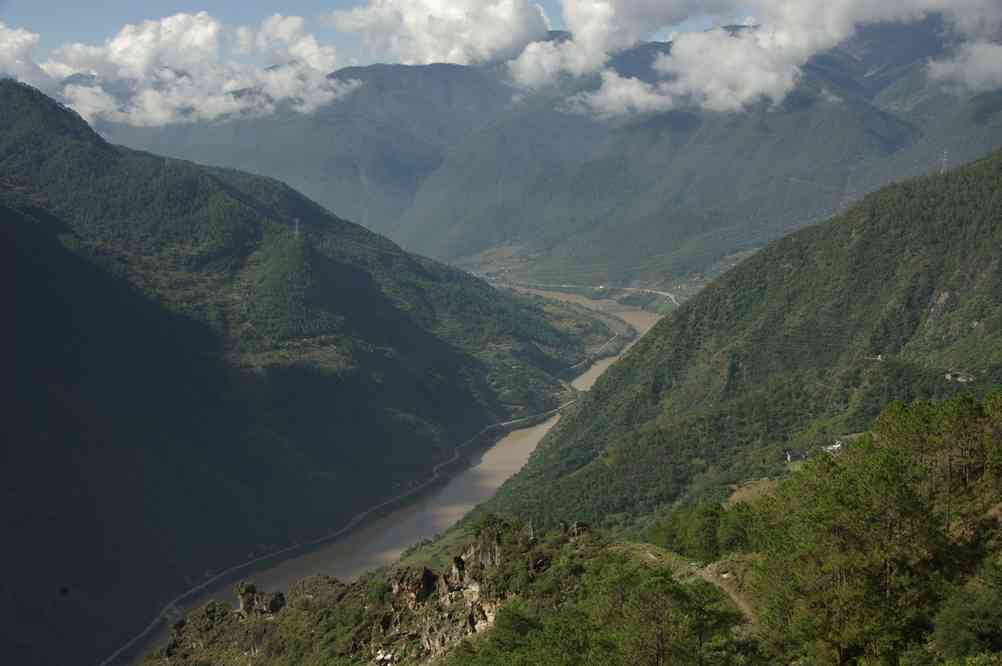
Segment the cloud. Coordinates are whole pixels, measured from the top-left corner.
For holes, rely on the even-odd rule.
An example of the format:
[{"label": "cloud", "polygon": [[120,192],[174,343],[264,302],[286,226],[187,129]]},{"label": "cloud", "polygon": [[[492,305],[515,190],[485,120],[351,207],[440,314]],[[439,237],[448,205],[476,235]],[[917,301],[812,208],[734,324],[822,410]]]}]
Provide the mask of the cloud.
[{"label": "cloud", "polygon": [[668,111],[675,107],[675,100],[671,93],[664,88],[663,84],[655,85],[633,78],[623,77],[611,70],[606,70],[601,73],[602,83],[598,90],[573,96],[570,101],[570,109],[593,114],[601,118],[609,119],[618,116],[637,113],[643,114]]},{"label": "cloud", "polygon": [[724,30],[680,35],[673,44],[671,55],[660,55],[655,64],[655,70],[670,78],[664,88],[675,98],[682,97],[699,106],[712,111],[732,112],[764,99],[778,104],[796,84],[799,77],[800,54],[791,54],[775,42],[775,36],[767,31],[752,28],[733,35]]},{"label": "cloud", "polygon": [[[534,0],[362,0],[357,8],[332,13],[327,19],[340,30],[359,34],[366,45],[382,58],[405,63],[447,62],[469,64],[507,60],[512,82],[527,90],[540,89],[566,77],[594,77],[599,86],[572,99],[569,107],[607,117],[691,106],[729,113],[759,102],[778,103],[796,86],[802,66],[812,57],[851,37],[859,26],[873,23],[918,21],[933,13],[942,14],[958,40],[953,53],[929,64],[930,76],[951,86],[979,91],[1002,87],[1002,1],[998,0],[720,0],[562,0],[563,20],[574,38],[547,42],[548,18]],[[335,47],[318,42],[302,17],[274,15],[257,26],[226,26],[205,12],[168,17],[127,26],[102,44],[70,44],[55,50],[46,63],[33,59],[38,35],[0,23],[0,71],[63,97],[85,117],[144,126],[218,119],[235,115],[272,113],[279,105],[308,113],[351,91],[352,87],[325,78],[338,62]],[[696,17],[708,17],[721,24],[759,25],[734,33],[722,30],[675,33],[671,53],[655,61],[656,81],[625,78],[608,69],[612,55]]]},{"label": "cloud", "polygon": [[673,43],[671,55],[660,55],[653,68],[665,78],[655,83],[649,83],[633,78],[624,78],[610,70],[602,71],[601,85],[596,91],[580,94],[573,99],[577,107],[606,118],[625,114],[661,112],[681,106],[698,106],[711,111],[734,112],[760,100],[769,100],[774,104],[780,102],[795,85],[799,75],[799,69],[786,59],[782,51],[772,48],[770,35],[756,30],[733,34],[724,30],[678,35]]},{"label": "cloud", "polygon": [[[802,66],[814,55],[829,49],[852,36],[859,26],[882,22],[909,22],[921,20],[934,13],[942,14],[960,38],[975,41],[961,46],[954,58],[931,64],[932,75],[977,89],[998,87],[999,73],[997,40],[1002,22],[1002,3],[997,0],[898,0],[892,3],[863,0],[678,0],[563,0],[563,14],[574,39],[559,43],[530,44],[508,67],[514,83],[526,88],[541,88],[563,77],[601,74],[599,89],[576,96],[574,106],[606,117],[620,113],[644,113],[688,104],[714,111],[734,111],[766,99],[778,104],[795,86]],[[605,69],[611,55],[695,16],[716,16],[718,23],[755,23],[763,27],[733,34],[723,30],[675,35],[671,55],[659,57],[655,67],[663,79],[654,83],[625,79]],[[735,20],[751,11],[755,19]]]},{"label": "cloud", "polygon": [[664,28],[680,23],[692,16],[723,11],[730,8],[731,0],[716,0],[672,2],[661,0],[562,0],[562,11],[565,24],[573,39],[558,43],[539,43],[530,45],[519,57],[508,65],[515,83],[526,87],[537,88],[551,83],[561,74],[579,76],[600,71],[612,54],[632,46]]},{"label": "cloud", "polygon": [[470,64],[509,59],[517,55],[529,44],[545,37],[549,27],[549,21],[541,7],[527,0],[369,0],[367,5],[349,10],[334,11],[329,17],[330,23],[340,31],[360,34],[366,47],[378,56],[407,64],[425,64],[439,62]]},{"label": "cloud", "polygon": [[39,40],[38,35],[22,29],[11,28],[0,21],[0,76],[12,77],[39,87],[44,87],[50,82],[47,74],[34,60],[33,52]]},{"label": "cloud", "polygon": [[240,52],[246,54],[257,54],[262,55],[274,61],[295,61],[304,63],[315,69],[330,72],[335,68],[337,59],[334,46],[321,46],[313,35],[307,33],[305,21],[302,17],[276,15],[264,20],[258,32],[246,27],[238,28],[237,35]]},{"label": "cloud", "polygon": [[963,44],[951,59],[930,62],[930,74],[932,78],[954,84],[958,84],[964,88],[976,92],[982,92],[1002,88],[1002,44],[983,41]]},{"label": "cloud", "polygon": [[[272,16],[257,27],[232,28],[205,13],[182,14],[122,27],[118,34],[99,45],[73,43],[55,49],[46,63],[36,63],[30,54],[38,36],[23,30],[0,33],[0,70],[60,96],[89,121],[102,120],[144,126],[214,120],[239,115],[273,113],[280,104],[307,114],[353,90],[353,84],[331,81],[326,76],[337,64],[334,48],[322,45],[307,30],[301,17]],[[253,57],[272,66],[266,67],[248,62]]]}]

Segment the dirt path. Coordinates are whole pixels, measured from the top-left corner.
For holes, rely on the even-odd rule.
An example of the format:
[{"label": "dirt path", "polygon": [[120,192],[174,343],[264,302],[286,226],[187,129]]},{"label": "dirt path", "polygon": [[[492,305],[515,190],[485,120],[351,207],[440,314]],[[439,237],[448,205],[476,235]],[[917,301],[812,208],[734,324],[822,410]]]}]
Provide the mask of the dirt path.
[{"label": "dirt path", "polygon": [[[701,579],[713,585],[725,593],[746,619],[750,623],[754,624],[756,622],[754,609],[745,597],[737,590],[736,581],[733,574],[720,574],[713,570],[713,565],[694,571],[694,573]],[[723,575],[729,575],[729,578],[724,578]]]}]

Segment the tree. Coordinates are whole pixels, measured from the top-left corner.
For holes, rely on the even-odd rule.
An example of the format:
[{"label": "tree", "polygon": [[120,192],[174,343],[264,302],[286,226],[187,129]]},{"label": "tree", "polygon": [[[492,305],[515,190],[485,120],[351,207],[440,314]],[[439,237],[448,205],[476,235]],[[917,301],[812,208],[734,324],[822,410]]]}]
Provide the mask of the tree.
[{"label": "tree", "polygon": [[630,662],[639,666],[665,666],[669,664],[696,664],[698,659],[698,644],[692,626],[692,618],[686,614],[687,594],[668,571],[658,571],[634,591],[627,605],[626,614],[629,624],[625,650]]},{"label": "tree", "polygon": [[987,564],[980,577],[957,589],[947,600],[935,618],[934,642],[939,652],[948,658],[961,658],[988,652],[1002,652],[1002,561],[997,560]]}]

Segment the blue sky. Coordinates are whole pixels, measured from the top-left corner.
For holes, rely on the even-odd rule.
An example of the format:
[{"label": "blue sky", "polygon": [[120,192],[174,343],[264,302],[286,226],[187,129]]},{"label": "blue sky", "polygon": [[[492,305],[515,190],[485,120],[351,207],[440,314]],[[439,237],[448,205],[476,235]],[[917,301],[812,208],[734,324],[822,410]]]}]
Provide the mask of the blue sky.
[{"label": "blue sky", "polygon": [[[42,60],[50,49],[69,42],[100,43],[117,33],[124,24],[156,19],[182,12],[206,11],[224,23],[236,25],[258,24],[263,19],[276,13],[302,16],[308,20],[311,30],[317,37],[338,47],[345,65],[353,57],[358,56],[358,40],[355,36],[341,34],[321,24],[319,17],[336,9],[344,9],[363,4],[362,0],[106,0],[92,3],[68,2],[64,0],[0,0],[0,20],[11,27],[21,27],[41,35],[37,56]],[[561,22],[559,0],[538,0],[558,28]]]}]

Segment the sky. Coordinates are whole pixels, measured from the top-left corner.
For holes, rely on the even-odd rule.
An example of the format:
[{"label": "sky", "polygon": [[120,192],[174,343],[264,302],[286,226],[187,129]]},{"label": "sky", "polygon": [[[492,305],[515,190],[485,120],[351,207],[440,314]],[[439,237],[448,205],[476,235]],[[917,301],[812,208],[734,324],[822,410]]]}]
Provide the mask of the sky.
[{"label": "sky", "polygon": [[[345,64],[373,60],[361,51],[359,38],[351,34],[340,33],[324,24],[321,17],[337,9],[349,9],[362,3],[356,0],[212,0],[105,0],[95,3],[86,3],[86,9],[75,3],[64,0],[0,0],[0,20],[9,25],[28,29],[40,35],[38,54],[42,59],[52,49],[69,42],[98,43],[113,35],[125,24],[157,19],[183,12],[194,13],[205,11],[222,21],[231,24],[256,24],[275,13],[302,16],[319,39],[335,43],[344,54]],[[540,4],[554,23],[555,30],[562,26],[559,0],[539,0]]]},{"label": "sky", "polygon": [[[182,12],[193,13],[205,11],[222,21],[231,24],[259,23],[275,13],[305,17],[309,28],[320,40],[336,44],[341,53],[344,65],[375,61],[374,55],[363,52],[360,39],[356,34],[339,32],[324,22],[323,17],[333,11],[347,9],[364,4],[357,0],[285,0],[279,3],[274,0],[143,0],[107,0],[92,4],[85,10],[69,7],[65,0],[0,0],[0,22],[27,29],[40,35],[36,55],[41,59],[60,45],[73,42],[98,43],[115,34],[122,25],[157,19]],[[538,0],[556,30],[565,29],[559,0]],[[712,18],[697,16],[674,27],[681,30],[701,30],[712,26]],[[651,36],[663,40],[671,30],[664,30]]]},{"label": "sky", "polygon": [[[851,37],[861,26],[881,22],[910,23],[935,14],[943,16],[953,48],[943,59],[927,62],[928,77],[954,89],[972,92],[1002,89],[1002,0],[615,0],[200,0],[106,0],[88,5],[50,0],[0,0],[0,76],[12,76],[57,97],[88,119],[149,126],[217,120],[245,114],[269,114],[282,106],[307,114],[352,94],[360,83],[327,78],[328,73],[350,65],[377,62],[404,63],[503,64],[510,84],[529,93],[571,78],[595,86],[566,98],[562,109],[606,118],[690,108],[733,114],[764,101],[777,105],[798,85],[803,66],[813,57]],[[672,40],[672,52],[654,61],[655,81],[624,77],[609,66],[613,54],[654,38]],[[551,28],[570,30],[572,40],[555,42],[544,39]],[[750,28],[736,33],[709,28],[738,22]]]}]

